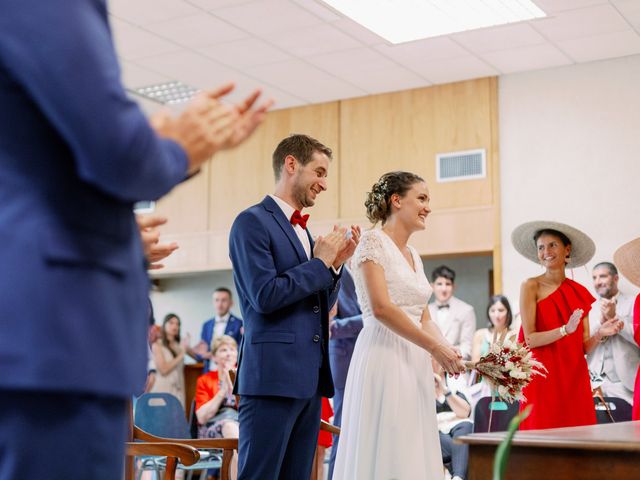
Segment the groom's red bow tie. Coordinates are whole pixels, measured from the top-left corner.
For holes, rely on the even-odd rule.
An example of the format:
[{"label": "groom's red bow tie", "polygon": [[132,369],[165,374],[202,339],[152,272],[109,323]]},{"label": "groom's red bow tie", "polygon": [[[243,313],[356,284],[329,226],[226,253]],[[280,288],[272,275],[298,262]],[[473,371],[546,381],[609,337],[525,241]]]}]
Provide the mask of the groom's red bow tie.
[{"label": "groom's red bow tie", "polygon": [[295,210],[292,215],[290,219],[290,221],[293,226],[298,225],[299,225],[304,229],[306,229],[307,222],[309,218],[309,214],[302,215],[300,211],[299,210]]}]

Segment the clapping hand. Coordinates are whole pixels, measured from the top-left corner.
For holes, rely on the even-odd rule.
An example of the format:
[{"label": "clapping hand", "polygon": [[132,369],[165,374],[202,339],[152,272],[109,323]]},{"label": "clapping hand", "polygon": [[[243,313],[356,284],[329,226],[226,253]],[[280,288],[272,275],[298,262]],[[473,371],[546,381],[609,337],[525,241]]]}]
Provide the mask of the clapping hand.
[{"label": "clapping hand", "polygon": [[607,337],[612,336],[617,334],[621,331],[624,326],[624,322],[614,317],[614,318],[607,320],[603,323],[602,323],[598,329],[598,333],[603,337]]},{"label": "clapping hand", "polygon": [[196,96],[193,101],[188,104],[181,114],[175,117],[165,110],[154,114],[151,118],[151,125],[160,136],[172,139],[182,146],[187,155],[189,164],[188,173],[194,173],[218,151],[236,147],[250,136],[260,123],[265,119],[267,110],[272,106],[273,100],[268,100],[259,106],[255,107],[257,100],[261,93],[258,89],[252,93],[242,101],[234,105],[223,104],[221,100],[233,91],[234,85],[230,83],[217,88],[205,91]]},{"label": "clapping hand", "polygon": [[567,334],[571,334],[575,332],[583,316],[584,312],[582,309],[575,309],[571,315],[566,325],[566,330]]},{"label": "clapping hand", "polygon": [[229,370],[234,366],[227,364],[225,361],[223,364],[218,366],[219,382],[220,389],[221,395],[225,396],[229,396],[233,390],[233,384],[231,380],[229,374]]},{"label": "clapping hand", "polygon": [[602,316],[601,319],[601,323],[603,324],[609,320],[613,319],[616,314],[616,300],[612,299],[601,298],[601,303],[600,307]]},{"label": "clapping hand", "polygon": [[[338,253],[333,263],[333,267],[337,269],[347,261],[353,254],[359,242],[361,234],[361,230],[359,226],[355,225],[351,225],[350,230],[346,232],[346,243],[342,249]],[[334,230],[338,227],[336,226]]]},{"label": "clapping hand", "polygon": [[166,218],[156,215],[137,215],[136,219],[140,233],[145,256],[149,264],[148,269],[151,270],[163,268],[165,266],[158,262],[172,254],[178,247],[177,242],[165,243],[159,243],[160,232],[156,229],[167,222]]},{"label": "clapping hand", "polygon": [[185,351],[189,349],[190,347],[191,341],[191,337],[189,333],[185,333],[181,339],[181,343],[180,341],[182,347]]},{"label": "clapping hand", "polygon": [[313,251],[313,257],[321,259],[328,269],[333,265],[338,255],[345,247],[348,241],[345,235],[347,230],[344,228],[340,228],[336,226],[331,232],[324,237],[320,236],[316,239]]}]

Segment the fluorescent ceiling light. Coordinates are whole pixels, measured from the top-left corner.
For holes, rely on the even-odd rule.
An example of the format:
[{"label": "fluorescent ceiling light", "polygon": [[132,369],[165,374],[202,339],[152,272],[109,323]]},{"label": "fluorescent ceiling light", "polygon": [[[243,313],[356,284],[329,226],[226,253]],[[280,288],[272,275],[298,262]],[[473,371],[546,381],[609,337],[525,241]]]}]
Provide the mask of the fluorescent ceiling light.
[{"label": "fluorescent ceiling light", "polygon": [[545,17],[545,13],[530,0],[322,0],[322,1],[366,28],[394,44],[470,30]]},{"label": "fluorescent ceiling light", "polygon": [[201,90],[178,81],[169,82],[141,87],[130,90],[131,92],[159,103],[169,105],[173,105],[183,103],[189,100]]}]

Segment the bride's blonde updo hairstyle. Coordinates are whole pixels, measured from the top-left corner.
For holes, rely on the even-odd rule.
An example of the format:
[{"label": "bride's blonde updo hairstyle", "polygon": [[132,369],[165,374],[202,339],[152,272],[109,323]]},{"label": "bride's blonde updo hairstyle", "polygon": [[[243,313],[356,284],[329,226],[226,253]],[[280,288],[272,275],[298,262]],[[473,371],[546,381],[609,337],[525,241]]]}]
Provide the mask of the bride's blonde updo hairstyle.
[{"label": "bride's blonde updo hairstyle", "polygon": [[397,194],[401,197],[404,197],[407,191],[410,190],[413,184],[425,181],[419,176],[409,172],[401,171],[387,172],[373,185],[370,192],[367,192],[367,197],[365,203],[367,217],[374,225],[380,221],[383,226],[391,213],[391,204],[390,199],[393,194]]}]

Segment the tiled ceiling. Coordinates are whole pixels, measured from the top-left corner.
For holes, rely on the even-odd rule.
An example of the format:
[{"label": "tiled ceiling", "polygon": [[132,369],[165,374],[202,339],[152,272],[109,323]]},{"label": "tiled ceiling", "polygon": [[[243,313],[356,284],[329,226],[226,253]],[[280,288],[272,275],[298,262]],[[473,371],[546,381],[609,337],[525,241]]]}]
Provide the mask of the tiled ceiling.
[{"label": "tiled ceiling", "polygon": [[547,18],[445,36],[398,45],[393,45],[316,0],[109,0],[109,7],[117,50],[122,61],[124,82],[130,89],[170,80],[177,80],[204,89],[229,81],[236,81],[236,99],[258,86],[277,101],[276,108],[284,108],[476,78],[559,66],[636,54],[640,54],[640,0],[533,0],[548,14]]}]

